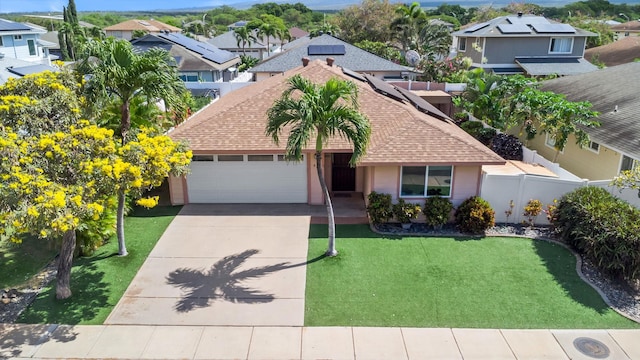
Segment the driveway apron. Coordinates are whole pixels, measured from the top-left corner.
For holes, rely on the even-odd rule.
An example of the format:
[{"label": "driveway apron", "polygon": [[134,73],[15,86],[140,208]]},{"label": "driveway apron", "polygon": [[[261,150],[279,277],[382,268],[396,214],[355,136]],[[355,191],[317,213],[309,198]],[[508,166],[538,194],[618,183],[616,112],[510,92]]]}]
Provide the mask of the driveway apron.
[{"label": "driveway apron", "polygon": [[271,215],[224,215],[220,205],[186,205],[171,223],[146,260],[112,313],[108,317],[104,324],[153,325],[205,325],[302,326],[304,319],[304,301],[310,216],[285,214]]}]

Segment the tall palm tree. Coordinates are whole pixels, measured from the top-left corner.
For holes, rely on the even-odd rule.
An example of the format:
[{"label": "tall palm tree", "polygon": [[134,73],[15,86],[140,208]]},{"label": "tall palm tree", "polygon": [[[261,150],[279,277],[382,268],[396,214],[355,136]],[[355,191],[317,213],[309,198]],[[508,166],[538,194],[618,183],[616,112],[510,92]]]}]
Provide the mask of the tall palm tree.
[{"label": "tall palm tree", "polygon": [[237,41],[237,45],[240,46],[242,44],[243,55],[247,56],[246,55],[245,46],[249,44],[249,46],[257,40],[254,35],[253,30],[245,26],[241,26],[243,27],[238,27],[234,29],[234,35]]},{"label": "tall palm tree", "polygon": [[258,36],[262,38],[266,38],[267,48],[267,57],[271,56],[270,55],[270,38],[276,38],[281,39],[283,35],[282,29],[275,25],[270,23],[264,22],[257,28],[257,32]]},{"label": "tall palm tree", "polygon": [[322,155],[323,145],[336,134],[343,137],[353,144],[354,149],[349,165],[354,166],[365,153],[369,143],[371,130],[368,118],[358,111],[357,88],[353,82],[332,78],[324,84],[316,84],[298,74],[288,80],[289,87],[284,91],[280,99],[276,100],[267,113],[268,121],[265,133],[272,138],[277,145],[285,128],[289,131],[285,156],[287,160],[299,161],[303,160],[303,151],[315,136],[315,156],[317,173],[326,202],[329,224],[329,243],[326,255],[331,256],[338,255],[335,246],[335,225],[333,209],[328,189],[322,171]]},{"label": "tall palm tree", "polygon": [[[130,109],[132,99],[136,96],[144,96],[149,103],[159,100],[163,100],[168,108],[175,108],[180,106],[181,94],[186,90],[183,83],[179,78],[173,60],[165,50],[159,49],[152,49],[140,54],[135,52],[132,45],[126,40],[108,38],[101,41],[88,41],[82,49],[76,70],[80,74],[89,78],[85,86],[85,93],[90,103],[99,104],[114,98],[120,103],[120,134],[123,145],[128,141],[128,136],[131,126],[131,116]],[[119,255],[127,255],[124,233],[124,210],[125,194],[124,190],[118,190],[117,231],[119,246]]]},{"label": "tall palm tree", "polygon": [[396,38],[400,43],[403,53],[410,49],[415,49],[417,46],[419,38],[419,29],[427,22],[426,14],[418,2],[414,2],[409,6],[401,5],[396,8],[397,17],[391,22],[391,28],[396,31]]}]

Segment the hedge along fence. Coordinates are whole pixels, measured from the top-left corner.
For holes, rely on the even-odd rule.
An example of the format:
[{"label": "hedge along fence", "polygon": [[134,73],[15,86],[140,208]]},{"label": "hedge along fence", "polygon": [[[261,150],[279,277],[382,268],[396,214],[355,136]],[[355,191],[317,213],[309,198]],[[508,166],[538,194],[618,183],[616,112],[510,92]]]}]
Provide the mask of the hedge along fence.
[{"label": "hedge along fence", "polygon": [[578,189],[565,195],[560,199],[553,224],[561,237],[565,242],[592,261],[601,269],[613,275],[628,279],[640,279],[640,210],[608,193],[605,189],[591,186]]}]

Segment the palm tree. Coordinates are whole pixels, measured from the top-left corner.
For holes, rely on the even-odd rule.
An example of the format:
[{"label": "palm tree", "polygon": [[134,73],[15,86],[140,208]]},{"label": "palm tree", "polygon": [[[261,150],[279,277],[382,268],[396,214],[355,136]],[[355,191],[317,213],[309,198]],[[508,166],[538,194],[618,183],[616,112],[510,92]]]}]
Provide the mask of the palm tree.
[{"label": "palm tree", "polygon": [[242,47],[243,53],[246,57],[245,45],[249,45],[249,46],[257,40],[254,35],[253,30],[246,27],[247,26],[241,26],[243,27],[238,27],[234,29],[234,35],[237,41],[238,47],[242,42]]},{"label": "palm tree", "polygon": [[266,37],[267,49],[267,57],[271,56],[270,55],[270,38],[282,38],[283,31],[277,26],[271,23],[263,22],[257,29],[257,33],[259,37],[264,38]]},{"label": "palm tree", "polygon": [[[176,68],[173,64],[173,60],[165,50],[154,48],[140,54],[136,53],[129,41],[110,38],[100,41],[88,41],[82,49],[76,70],[80,74],[89,77],[84,89],[89,103],[98,104],[115,98],[120,104],[120,134],[123,145],[127,142],[131,124],[130,108],[132,99],[136,96],[144,96],[149,104],[158,100],[163,100],[168,108],[175,108],[180,106],[181,94],[186,91],[183,82],[179,79]],[[119,255],[127,255],[124,234],[124,213],[125,191],[121,189],[118,192],[117,233],[119,245]]]},{"label": "palm tree", "polygon": [[326,202],[329,224],[329,243],[326,255],[332,256],[338,255],[335,246],[335,224],[332,204],[321,166],[323,145],[333,136],[337,134],[343,137],[353,144],[354,149],[349,165],[354,166],[366,152],[370,137],[370,124],[368,118],[358,111],[357,88],[353,82],[332,78],[322,85],[314,83],[298,74],[288,80],[289,87],[284,91],[282,95],[267,112],[268,122],[266,129],[266,133],[277,145],[285,128],[289,131],[285,155],[286,160],[299,161],[303,160],[303,151],[308,145],[312,138],[315,137],[315,156],[317,173]]},{"label": "palm tree", "polygon": [[418,42],[419,30],[422,25],[426,23],[426,14],[418,2],[414,2],[409,6],[401,5],[396,8],[396,14],[399,16],[391,22],[391,28],[396,31],[396,39],[400,42],[403,53],[410,49],[416,49]]},{"label": "palm tree", "polygon": [[452,41],[452,37],[448,28],[444,25],[432,24],[427,21],[420,29],[418,33],[418,45],[422,54],[433,54],[435,58],[441,59],[445,57],[449,54]]}]

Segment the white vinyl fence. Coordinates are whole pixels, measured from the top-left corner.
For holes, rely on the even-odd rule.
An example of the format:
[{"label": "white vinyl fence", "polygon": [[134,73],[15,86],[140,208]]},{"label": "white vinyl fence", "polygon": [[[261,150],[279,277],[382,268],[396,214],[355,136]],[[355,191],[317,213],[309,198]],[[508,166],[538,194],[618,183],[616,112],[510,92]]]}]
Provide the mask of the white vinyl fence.
[{"label": "white vinyl fence", "polygon": [[[635,206],[640,208],[640,200],[638,190],[627,189],[621,190],[609,185],[611,181],[591,181],[576,179],[566,179],[524,174],[514,175],[507,175],[483,173],[480,196],[490,203],[495,212],[496,222],[519,223],[528,219],[523,215],[524,208],[529,200],[534,199],[541,200],[544,209],[548,204],[552,204],[555,198],[559,200],[564,194],[583,186],[596,186],[604,188],[613,195],[622,199]],[[534,220],[538,224],[549,224],[543,212]],[[514,204],[512,212],[507,221],[506,211],[510,209],[509,205],[512,200]]]}]

